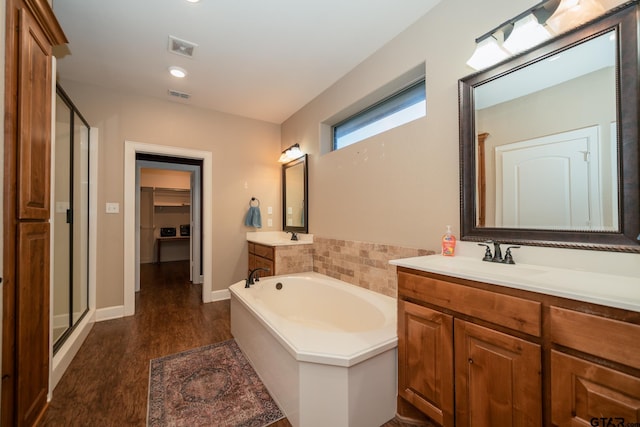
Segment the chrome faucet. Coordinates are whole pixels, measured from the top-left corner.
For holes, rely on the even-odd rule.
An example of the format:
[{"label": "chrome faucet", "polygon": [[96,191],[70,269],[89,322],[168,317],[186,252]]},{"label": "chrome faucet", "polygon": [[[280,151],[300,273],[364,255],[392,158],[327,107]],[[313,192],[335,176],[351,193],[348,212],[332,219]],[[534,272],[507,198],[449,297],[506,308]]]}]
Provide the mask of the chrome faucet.
[{"label": "chrome faucet", "polygon": [[259,277],[257,273],[261,271],[269,272],[271,270],[268,268],[263,267],[259,267],[250,271],[249,275],[245,281],[245,288],[248,288],[257,281],[259,281]]},{"label": "chrome faucet", "polygon": [[294,241],[298,241],[298,236],[296,232],[290,231],[286,231],[286,233],[291,233],[292,237],[291,235],[291,240]]}]

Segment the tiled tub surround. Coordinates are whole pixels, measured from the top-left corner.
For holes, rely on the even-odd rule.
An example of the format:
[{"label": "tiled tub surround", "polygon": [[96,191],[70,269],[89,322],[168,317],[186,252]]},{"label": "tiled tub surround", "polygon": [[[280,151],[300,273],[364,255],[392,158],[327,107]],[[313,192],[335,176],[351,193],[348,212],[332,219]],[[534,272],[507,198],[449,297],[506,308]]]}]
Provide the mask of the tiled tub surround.
[{"label": "tiled tub surround", "polygon": [[314,237],[313,271],[395,298],[397,294],[397,286],[396,267],[388,262],[393,259],[408,258],[436,254],[431,250],[409,248],[383,244]]},{"label": "tiled tub surround", "polygon": [[313,254],[314,252],[313,245],[308,244],[306,245],[284,245],[278,246],[275,252],[275,263],[277,266],[277,274],[287,274],[313,271]]}]

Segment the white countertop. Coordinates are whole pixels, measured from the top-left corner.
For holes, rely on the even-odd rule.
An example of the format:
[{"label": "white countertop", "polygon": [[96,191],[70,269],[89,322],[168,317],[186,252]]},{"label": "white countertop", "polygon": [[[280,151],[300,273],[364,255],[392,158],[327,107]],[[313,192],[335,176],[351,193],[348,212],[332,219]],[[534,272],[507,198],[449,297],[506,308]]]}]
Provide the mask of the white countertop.
[{"label": "white countertop", "polygon": [[298,237],[297,241],[291,239],[291,234],[283,231],[266,231],[264,232],[247,232],[246,237],[247,241],[268,246],[281,246],[300,245],[313,244],[313,234],[307,234],[297,233]]},{"label": "white countertop", "polygon": [[466,279],[551,295],[592,303],[640,312],[640,277],[634,277],[558,268],[529,264],[520,264],[512,265],[488,262],[474,258],[458,256],[452,257],[434,255],[394,260],[389,261],[393,265]]}]

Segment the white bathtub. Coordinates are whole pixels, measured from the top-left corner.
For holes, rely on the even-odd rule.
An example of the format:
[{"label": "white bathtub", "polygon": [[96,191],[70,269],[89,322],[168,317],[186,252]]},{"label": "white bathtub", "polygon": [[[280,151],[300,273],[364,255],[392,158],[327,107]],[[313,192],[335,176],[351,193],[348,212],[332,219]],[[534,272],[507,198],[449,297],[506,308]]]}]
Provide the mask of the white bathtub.
[{"label": "white bathtub", "polygon": [[257,372],[294,427],[333,426],[366,427],[379,426],[394,417],[396,409],[397,359],[396,300],[392,298],[316,273],[303,273],[264,278],[246,290],[244,280],[231,286],[231,332]]}]

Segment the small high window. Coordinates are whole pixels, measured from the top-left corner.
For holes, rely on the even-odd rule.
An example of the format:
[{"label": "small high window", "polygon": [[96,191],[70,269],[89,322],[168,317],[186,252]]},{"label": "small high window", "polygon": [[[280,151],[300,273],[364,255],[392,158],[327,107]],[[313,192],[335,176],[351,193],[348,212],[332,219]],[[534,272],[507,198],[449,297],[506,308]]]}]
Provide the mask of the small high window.
[{"label": "small high window", "polygon": [[420,118],[426,116],[426,101],[425,80],[423,78],[416,82],[391,95],[333,126],[333,150],[339,149]]}]

